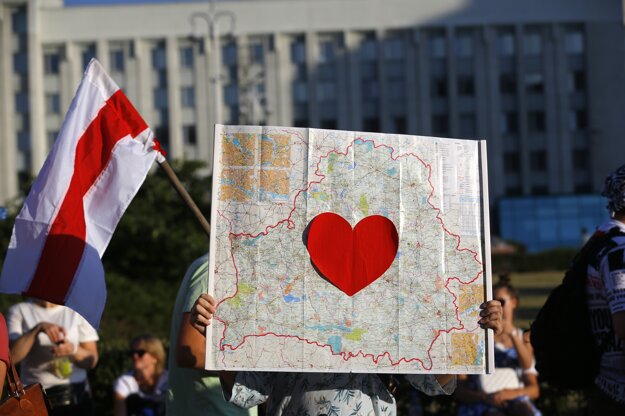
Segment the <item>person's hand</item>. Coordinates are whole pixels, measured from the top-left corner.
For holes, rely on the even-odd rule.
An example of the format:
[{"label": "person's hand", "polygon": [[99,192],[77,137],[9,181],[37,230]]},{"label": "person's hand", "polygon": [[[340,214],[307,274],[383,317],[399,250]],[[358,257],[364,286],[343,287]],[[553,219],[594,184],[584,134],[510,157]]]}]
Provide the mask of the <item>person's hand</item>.
[{"label": "person's hand", "polygon": [[58,344],[64,341],[66,337],[66,329],[58,325],[46,322],[42,322],[37,325],[37,332],[44,332],[48,336],[52,343]]},{"label": "person's hand", "polygon": [[58,357],[63,357],[70,356],[74,355],[76,349],[74,344],[68,340],[66,340],[59,343],[54,347],[52,348],[52,352],[53,356]]},{"label": "person's hand", "polygon": [[203,293],[198,297],[193,306],[189,317],[191,325],[202,334],[205,334],[207,325],[210,325],[211,320],[216,309],[216,303],[213,297],[209,294]]},{"label": "person's hand", "polygon": [[512,390],[507,389],[503,389],[503,390],[493,393],[489,395],[489,403],[497,407],[501,407],[505,406],[508,401],[512,400],[517,397],[517,394]]},{"label": "person's hand", "polygon": [[500,335],[503,331],[503,309],[500,302],[497,300],[491,300],[487,302],[480,305],[480,316],[481,318],[478,322],[481,328],[489,329],[493,329],[495,335]]}]

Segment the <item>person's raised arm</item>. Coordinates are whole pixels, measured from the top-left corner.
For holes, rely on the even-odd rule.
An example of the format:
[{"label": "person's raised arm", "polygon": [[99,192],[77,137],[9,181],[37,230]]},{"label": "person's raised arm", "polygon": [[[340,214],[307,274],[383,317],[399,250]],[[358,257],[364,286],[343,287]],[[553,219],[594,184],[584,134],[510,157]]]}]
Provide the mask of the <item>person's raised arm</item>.
[{"label": "person's raised arm", "polygon": [[99,357],[96,341],[80,342],[77,347],[71,341],[67,340],[60,343],[52,349],[52,352],[55,357],[69,357],[74,364],[81,368],[88,370],[93,369],[97,364]]},{"label": "person's raised arm", "polygon": [[215,300],[210,294],[202,294],[195,302],[191,311],[183,313],[180,320],[178,336],[176,347],[176,362],[180,367],[201,369],[205,369],[206,337],[205,339],[206,328],[210,323],[215,310]]}]

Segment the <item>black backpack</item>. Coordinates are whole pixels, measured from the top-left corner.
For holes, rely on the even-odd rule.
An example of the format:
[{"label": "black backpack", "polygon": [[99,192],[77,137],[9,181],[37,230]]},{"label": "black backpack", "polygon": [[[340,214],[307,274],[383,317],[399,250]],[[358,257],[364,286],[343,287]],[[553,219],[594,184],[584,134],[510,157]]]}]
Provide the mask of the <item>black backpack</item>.
[{"label": "black backpack", "polygon": [[552,291],[531,326],[530,339],[533,347],[536,362],[535,366],[540,378],[555,387],[570,389],[582,389],[590,386],[598,373],[601,351],[592,332],[589,310],[587,306],[586,283],[588,264],[595,259],[602,250],[614,247],[613,237],[625,235],[617,226],[606,233],[595,233],[575,257],[561,284]]}]

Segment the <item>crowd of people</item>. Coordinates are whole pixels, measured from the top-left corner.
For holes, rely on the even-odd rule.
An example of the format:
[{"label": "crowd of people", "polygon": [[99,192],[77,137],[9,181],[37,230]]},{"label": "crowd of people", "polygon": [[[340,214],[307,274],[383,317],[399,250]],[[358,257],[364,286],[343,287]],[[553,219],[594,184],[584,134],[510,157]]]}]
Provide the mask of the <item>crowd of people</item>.
[{"label": "crowd of people", "polygon": [[[215,299],[208,293],[208,257],[203,255],[189,267],[177,294],[171,325],[169,360],[161,340],[150,334],[139,335],[130,341],[128,353],[132,360],[132,368],[117,378],[111,387],[114,393],[112,407],[115,416],[140,416],[247,415],[257,407],[266,415],[374,414],[379,415],[396,415],[397,409],[392,386],[376,374],[225,371],[213,374],[204,370],[206,334],[216,307]],[[10,362],[20,365],[20,376],[24,384],[40,383],[45,390],[53,415],[93,415],[92,393],[86,373],[98,364],[98,333],[83,317],[67,307],[35,299],[16,304],[9,309],[6,321],[0,313],[0,394]],[[494,330],[496,371],[489,375],[416,374],[403,376],[410,385],[428,395],[455,394],[458,416],[541,415],[534,402],[539,397],[539,386],[532,346],[527,333],[515,325],[515,313],[521,299],[506,273],[493,286],[493,299],[480,306],[480,327]],[[588,395],[590,415],[625,414],[625,237],[619,235],[587,265],[587,294],[591,309],[611,319],[593,320],[592,331],[602,348],[599,372]],[[612,219],[598,228],[599,232],[617,227],[625,233],[625,165],[606,178],[603,195],[607,197]]]}]

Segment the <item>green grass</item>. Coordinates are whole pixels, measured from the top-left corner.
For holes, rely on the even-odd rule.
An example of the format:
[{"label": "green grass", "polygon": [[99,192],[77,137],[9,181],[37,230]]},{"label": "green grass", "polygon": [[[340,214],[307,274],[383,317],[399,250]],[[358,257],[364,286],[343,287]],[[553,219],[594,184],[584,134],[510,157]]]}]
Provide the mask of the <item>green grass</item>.
[{"label": "green grass", "polygon": [[564,275],[564,271],[550,271],[546,272],[539,272],[517,273],[511,275],[512,285],[519,290],[520,304],[516,314],[516,325],[523,329],[528,329],[542,305],[553,288],[560,284]]}]

